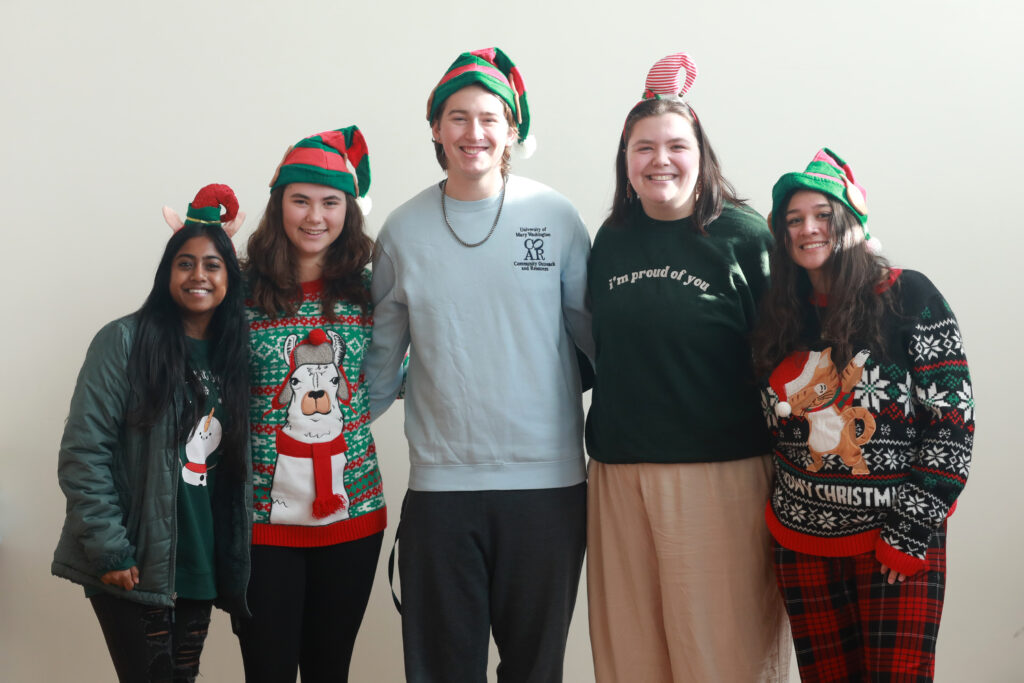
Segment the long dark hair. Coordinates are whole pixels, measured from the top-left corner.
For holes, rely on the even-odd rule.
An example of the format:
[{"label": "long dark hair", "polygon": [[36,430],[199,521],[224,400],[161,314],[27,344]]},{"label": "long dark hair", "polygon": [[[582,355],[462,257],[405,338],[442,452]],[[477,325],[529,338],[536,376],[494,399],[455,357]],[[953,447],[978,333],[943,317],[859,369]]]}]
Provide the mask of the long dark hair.
[{"label": "long dark hair", "polygon": [[[272,191],[263,216],[248,242],[246,257],[242,263],[252,297],[258,307],[268,316],[295,315],[302,298],[301,286],[296,277],[297,269],[292,246],[284,230],[283,217],[283,196],[287,186],[281,186]],[[330,321],[335,321],[334,305],[339,301],[348,301],[358,305],[365,316],[369,312],[370,296],[363,278],[363,272],[372,257],[373,241],[366,233],[361,209],[352,194],[343,193],[346,203],[346,212],[341,233],[328,249],[323,270],[324,288],[322,298],[323,315]]]},{"label": "long dark hair", "polygon": [[645,118],[667,114],[675,114],[684,118],[692,127],[697,141],[700,158],[696,189],[697,193],[692,220],[696,232],[705,235],[707,226],[719,217],[726,202],[739,206],[745,204],[745,200],[738,197],[732,184],[723,176],[717,157],[703,128],[687,103],[677,98],[646,99],[634,106],[627,116],[615,161],[616,183],[611,210],[606,222],[623,226],[639,201],[627,193],[628,181],[626,159],[626,149],[636,123]]},{"label": "long dark hair", "polygon": [[[865,345],[876,354],[884,354],[882,319],[887,310],[895,310],[895,300],[890,289],[878,290],[887,279],[891,267],[887,259],[870,251],[860,237],[861,225],[856,216],[840,201],[826,195],[831,211],[828,230],[831,255],[823,267],[829,287],[826,305],[820,311],[820,339],[832,347],[832,359],[837,367],[843,367],[854,354]],[[813,287],[805,270],[793,262],[789,252],[791,243],[786,225],[786,212],[792,193],[772,218],[775,245],[770,256],[771,284],[761,304],[759,319],[752,336],[755,370],[760,375],[767,374],[790,353],[804,347],[804,321],[812,310]]]},{"label": "long dark hair", "polygon": [[226,411],[222,441],[222,467],[235,476],[243,477],[248,431],[249,386],[248,381],[248,330],[245,318],[240,266],[230,239],[220,226],[190,224],[175,233],[168,242],[155,274],[153,286],[146,300],[134,315],[137,323],[137,330],[128,363],[128,378],[132,390],[127,417],[128,428],[149,431],[167,410],[173,408],[175,392],[184,384],[186,404],[179,418],[178,444],[184,444],[202,416],[204,395],[200,381],[189,364],[187,342],[183,323],[177,304],[171,299],[169,284],[174,258],[188,240],[200,235],[209,238],[223,261],[228,276],[227,295],[214,312],[207,331],[211,351],[210,368],[219,383],[221,399]]}]

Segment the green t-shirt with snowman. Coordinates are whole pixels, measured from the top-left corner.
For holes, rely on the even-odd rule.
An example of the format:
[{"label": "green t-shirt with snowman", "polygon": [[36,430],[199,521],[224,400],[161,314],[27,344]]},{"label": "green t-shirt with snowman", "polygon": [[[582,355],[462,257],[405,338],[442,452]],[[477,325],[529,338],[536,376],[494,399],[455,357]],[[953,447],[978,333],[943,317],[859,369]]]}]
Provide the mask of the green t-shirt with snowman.
[{"label": "green t-shirt with snowman", "polygon": [[205,394],[202,416],[193,428],[187,441],[179,450],[181,478],[178,483],[177,496],[177,534],[174,589],[179,597],[198,600],[211,600],[217,597],[214,552],[214,528],[211,502],[215,491],[216,468],[220,458],[220,446],[223,430],[224,407],[221,401],[218,384],[209,367],[209,343],[205,340],[188,339],[190,368],[198,375]]}]

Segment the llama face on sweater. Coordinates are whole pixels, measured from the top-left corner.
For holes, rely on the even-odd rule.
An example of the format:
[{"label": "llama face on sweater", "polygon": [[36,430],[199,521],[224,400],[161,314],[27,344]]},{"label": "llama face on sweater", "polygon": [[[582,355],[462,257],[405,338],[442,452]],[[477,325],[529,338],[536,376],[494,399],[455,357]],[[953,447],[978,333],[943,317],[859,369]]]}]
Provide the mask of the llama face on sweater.
[{"label": "llama face on sweater", "polygon": [[293,438],[306,443],[315,443],[329,441],[341,435],[344,425],[340,404],[350,401],[350,389],[342,369],[342,362],[346,351],[344,342],[336,333],[316,331],[322,333],[300,344],[296,335],[291,335],[285,339],[283,353],[293,369],[277,397],[277,402],[286,406],[286,422],[283,429]]},{"label": "llama face on sweater", "polygon": [[[870,353],[866,350],[861,351],[850,360],[841,376],[831,360],[831,347],[822,351],[798,352],[791,355],[773,374],[771,382],[780,400],[775,412],[781,417],[804,416],[809,424],[808,449],[812,459],[807,471],[816,472],[823,468],[825,455],[838,455],[856,476],[869,474],[861,446],[870,440],[876,428],[874,416],[864,407],[852,405],[853,391],[862,378],[864,364]],[[858,434],[858,422],[861,427]]]},{"label": "llama face on sweater", "polygon": [[286,410],[285,422],[277,432],[276,444],[278,455],[271,494],[272,502],[271,523],[313,525],[326,524],[347,517],[349,500],[344,484],[344,470],[347,462],[342,405],[350,401],[351,391],[342,364],[345,352],[345,342],[335,333],[317,329],[301,343],[295,334],[286,338],[283,351],[292,369],[274,402]]},{"label": "llama face on sweater", "polygon": [[339,401],[342,395],[347,396],[347,385],[343,385],[340,372],[335,365],[310,363],[296,368],[289,379],[288,390],[291,394],[288,405],[285,429],[292,436],[300,441],[313,442],[328,440],[342,434],[343,422]]}]

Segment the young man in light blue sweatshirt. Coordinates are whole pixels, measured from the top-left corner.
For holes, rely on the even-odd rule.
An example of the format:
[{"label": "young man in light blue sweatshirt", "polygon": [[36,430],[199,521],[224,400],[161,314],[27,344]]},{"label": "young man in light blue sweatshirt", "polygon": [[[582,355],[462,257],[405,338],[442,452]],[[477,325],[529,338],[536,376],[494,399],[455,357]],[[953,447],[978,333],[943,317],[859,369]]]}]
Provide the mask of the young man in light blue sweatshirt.
[{"label": "young man in light blue sweatshirt", "polygon": [[549,187],[508,173],[509,150],[516,141],[526,142],[530,120],[525,90],[518,70],[501,50],[494,48],[459,55],[431,94],[427,107],[437,158],[447,175],[391,213],[380,232],[373,263],[374,337],[363,369],[370,386],[371,414],[377,418],[394,400],[401,386],[403,357],[409,352],[404,421],[411,457],[409,489],[403,506],[399,563],[406,676],[410,682],[485,680],[490,631],[498,648],[502,681],[561,681],[566,639],[585,551],[586,491],[582,438],[581,386],[575,347],[593,358],[593,344],[585,298],[589,236],[574,206]]}]

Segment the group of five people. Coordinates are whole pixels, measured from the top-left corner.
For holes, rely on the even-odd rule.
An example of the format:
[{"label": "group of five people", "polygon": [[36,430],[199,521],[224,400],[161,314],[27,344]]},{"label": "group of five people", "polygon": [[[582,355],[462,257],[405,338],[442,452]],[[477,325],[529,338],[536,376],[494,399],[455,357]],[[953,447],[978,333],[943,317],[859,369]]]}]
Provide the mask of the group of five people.
[{"label": "group of five people", "polygon": [[[104,327],[92,342],[76,386],[58,462],[68,512],[52,571],[86,586],[121,681],[194,680],[213,604],[230,611],[248,681],[345,681],[380,554],[387,513],[370,425],[403,391],[411,473],[396,534],[406,679],[412,681],[484,681],[491,634],[499,652],[499,681],[558,681],[586,552],[591,643],[597,681],[786,681],[793,643],[804,680],[931,679],[944,582],[944,523],[967,476],[973,433],[973,395],[957,322],[944,299],[922,274],[891,268],[868,237],[866,199],[848,164],[828,149],[776,184],[767,225],[725,180],[703,124],[685,98],[697,71],[688,54],[673,54],[655,63],[619,137],[612,211],[592,242],[574,206],[548,186],[510,174],[510,149],[529,144],[530,113],[522,75],[505,53],[493,48],[460,54],[428,97],[428,116],[436,157],[446,176],[391,213],[374,242],[366,233],[360,203],[371,185],[367,144],[356,126],[307,137],[289,149],[273,177],[268,205],[240,264],[229,239],[245,218],[227,186],[203,187],[183,220],[164,210],[174,230],[143,308]],[[593,381],[592,403],[585,426],[580,391]]]}]

